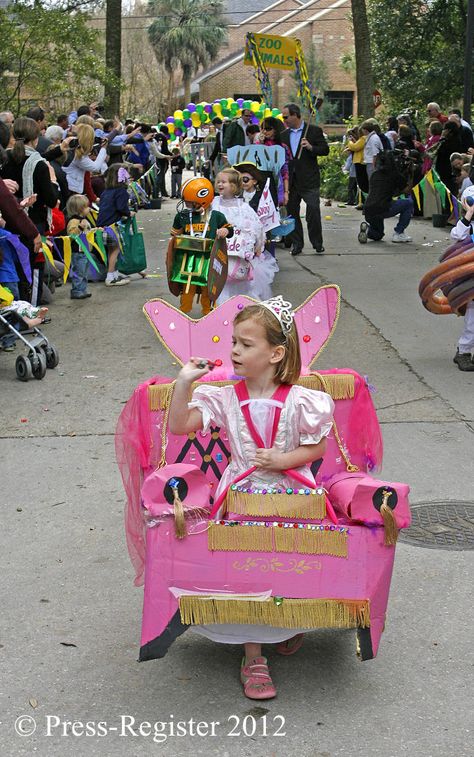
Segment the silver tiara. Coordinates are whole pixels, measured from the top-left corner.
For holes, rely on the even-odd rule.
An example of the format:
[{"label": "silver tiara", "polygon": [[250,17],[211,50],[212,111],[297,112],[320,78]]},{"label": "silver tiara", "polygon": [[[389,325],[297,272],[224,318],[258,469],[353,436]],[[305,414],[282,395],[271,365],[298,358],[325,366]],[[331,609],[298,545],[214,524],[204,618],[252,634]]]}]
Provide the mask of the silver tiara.
[{"label": "silver tiara", "polygon": [[260,303],[263,306],[272,312],[279,322],[283,333],[285,337],[290,333],[294,318],[294,313],[292,309],[292,305],[290,302],[283,300],[282,296],[278,295]]}]

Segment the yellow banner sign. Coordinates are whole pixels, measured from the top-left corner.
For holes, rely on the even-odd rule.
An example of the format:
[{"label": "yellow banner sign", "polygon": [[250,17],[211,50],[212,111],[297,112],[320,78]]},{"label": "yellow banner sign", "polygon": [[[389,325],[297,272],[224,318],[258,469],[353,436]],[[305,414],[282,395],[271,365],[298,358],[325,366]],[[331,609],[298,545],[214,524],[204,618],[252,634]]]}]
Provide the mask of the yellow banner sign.
[{"label": "yellow banner sign", "polygon": [[[297,39],[279,36],[254,33],[254,36],[261,58],[266,67],[279,69],[294,70],[295,64],[296,45]],[[244,60],[244,65],[254,65],[250,53],[246,44]]]}]

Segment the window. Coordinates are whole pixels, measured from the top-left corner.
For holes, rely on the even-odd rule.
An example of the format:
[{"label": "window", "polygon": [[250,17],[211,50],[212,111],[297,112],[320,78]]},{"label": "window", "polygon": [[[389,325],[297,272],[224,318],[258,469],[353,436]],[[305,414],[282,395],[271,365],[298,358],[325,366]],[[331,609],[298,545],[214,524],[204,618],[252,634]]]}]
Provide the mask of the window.
[{"label": "window", "polygon": [[254,101],[258,101],[258,102],[262,99],[261,94],[255,93],[237,93],[235,94],[234,95],[234,100],[237,100],[238,98],[242,98],[245,100]]},{"label": "window", "polygon": [[353,115],[353,91],[327,91],[325,94],[325,104],[328,104],[330,112],[327,119],[328,123],[340,124],[343,123],[343,119],[346,119]]}]

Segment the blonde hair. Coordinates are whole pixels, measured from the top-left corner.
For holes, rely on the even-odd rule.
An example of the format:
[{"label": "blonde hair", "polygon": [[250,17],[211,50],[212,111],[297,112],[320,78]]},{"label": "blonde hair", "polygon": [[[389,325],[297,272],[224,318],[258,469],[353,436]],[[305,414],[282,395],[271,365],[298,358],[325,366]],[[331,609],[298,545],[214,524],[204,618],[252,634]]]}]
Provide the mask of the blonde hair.
[{"label": "blonde hair", "polygon": [[76,121],[75,124],[76,126],[83,125],[88,125],[94,128],[95,126],[95,120],[90,116],[86,114],[82,114],[84,115],[79,116]]},{"label": "blonde hair", "polygon": [[75,216],[80,215],[82,211],[90,206],[89,200],[86,195],[77,194],[71,196],[68,200],[66,206],[66,214],[68,218]]},{"label": "blonde hair", "polygon": [[75,159],[79,159],[90,154],[93,146],[95,137],[93,128],[86,124],[80,124],[77,128],[76,132],[79,143],[75,151]]},{"label": "blonde hair", "polygon": [[283,332],[281,325],[277,317],[267,308],[260,304],[245,306],[235,317],[232,324],[236,325],[252,319],[259,323],[263,326],[266,339],[271,346],[283,346],[285,350],[282,360],[275,366],[275,379],[281,384],[293,384],[297,382],[301,373],[301,357],[297,330],[293,320],[290,332],[286,336]]},{"label": "blonde hair", "polygon": [[217,182],[220,175],[226,175],[228,179],[230,184],[234,186],[234,196],[241,194],[242,190],[242,185],[241,174],[236,170],[232,168],[224,168],[217,174],[215,184],[215,188],[217,192]]}]

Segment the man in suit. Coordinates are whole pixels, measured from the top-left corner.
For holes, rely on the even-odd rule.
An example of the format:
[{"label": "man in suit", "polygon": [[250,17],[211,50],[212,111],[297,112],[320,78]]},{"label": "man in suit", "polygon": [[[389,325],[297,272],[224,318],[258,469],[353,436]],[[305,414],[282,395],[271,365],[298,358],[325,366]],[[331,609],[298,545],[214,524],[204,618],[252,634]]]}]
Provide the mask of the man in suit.
[{"label": "man in suit", "polygon": [[[215,143],[211,154],[209,157],[210,170],[216,173],[220,168],[222,162],[221,158],[222,150],[222,141],[221,143],[222,135],[223,121],[220,117],[216,117],[212,120],[212,124],[215,129]],[[215,163],[217,160],[216,169],[215,167]]]},{"label": "man in suit", "polygon": [[253,114],[250,109],[243,109],[241,117],[225,125],[222,141],[222,149],[224,153],[230,148],[237,145],[242,146],[250,144],[250,140],[246,133],[247,126],[251,123]]},{"label": "man in suit", "polygon": [[316,156],[329,155],[329,146],[320,127],[313,125],[306,125],[301,116],[300,106],[291,102],[282,109],[282,116],[287,129],[281,133],[281,141],[289,147],[292,157],[289,162],[289,199],[287,207],[288,214],[294,217],[296,222],[295,229],[291,236],[292,247],[291,254],[296,256],[302,252],[304,244],[304,238],[302,225],[300,217],[300,205],[302,199],[306,204],[306,220],[309,238],[313,248],[319,254],[324,253],[320,207],[320,172]]}]

